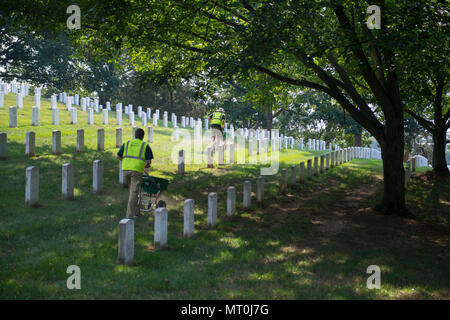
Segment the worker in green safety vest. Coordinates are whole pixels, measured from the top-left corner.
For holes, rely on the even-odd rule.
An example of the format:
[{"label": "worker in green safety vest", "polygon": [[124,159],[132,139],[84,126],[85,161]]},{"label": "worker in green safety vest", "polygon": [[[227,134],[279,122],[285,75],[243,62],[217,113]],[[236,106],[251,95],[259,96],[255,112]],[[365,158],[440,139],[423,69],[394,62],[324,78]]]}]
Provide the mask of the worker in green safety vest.
[{"label": "worker in green safety vest", "polygon": [[152,151],[149,145],[145,142],[143,140],[145,133],[142,128],[138,128],[135,132],[135,138],[126,142],[126,143],[122,145],[116,157],[122,161],[122,169],[125,181],[129,187],[129,196],[126,217],[132,219],[137,216],[140,216],[140,210],[138,206],[138,197],[142,181],[142,177],[146,168],[150,168],[153,157]]},{"label": "worker in green safety vest", "polygon": [[223,108],[218,108],[216,111],[209,115],[209,122],[211,126],[212,134],[211,138],[212,140],[213,146],[216,147],[216,142],[218,146],[219,145],[223,144],[223,130],[225,126],[225,112]]}]

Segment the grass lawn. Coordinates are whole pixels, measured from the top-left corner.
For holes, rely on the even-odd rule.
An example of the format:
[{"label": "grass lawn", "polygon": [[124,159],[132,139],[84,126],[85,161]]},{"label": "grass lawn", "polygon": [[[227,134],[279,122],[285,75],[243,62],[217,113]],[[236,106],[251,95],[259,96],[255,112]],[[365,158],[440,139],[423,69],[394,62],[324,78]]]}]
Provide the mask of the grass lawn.
[{"label": "grass lawn", "polygon": [[[259,165],[229,165],[208,170],[205,165],[186,165],[186,175],[179,176],[171,159],[171,128],[155,127],[153,148],[154,156],[152,174],[170,179],[169,189],[165,196],[169,212],[168,250],[153,249],[153,217],[149,215],[135,220],[135,266],[117,265],[118,222],[125,216],[128,190],[118,185],[118,163],[115,157],[115,117],[112,111],[105,131],[105,152],[96,151],[98,125],[88,126],[86,112],[78,111],[78,125],[70,125],[70,114],[59,103],[63,150],[60,156],[51,155],[51,113],[49,101],[41,99],[40,127],[31,127],[31,107],[34,97],[24,97],[24,109],[19,109],[19,128],[8,128],[8,107],[0,108],[0,131],[8,134],[8,159],[0,163],[0,298],[9,299],[308,299],[449,298],[449,198],[448,181],[430,181],[413,176],[407,195],[407,202],[418,219],[405,219],[378,215],[369,208],[380,198],[382,170],[380,160],[356,160],[337,167],[314,179],[290,188],[286,195],[279,194],[279,175],[265,177],[265,204],[257,204],[254,195],[251,209],[242,208],[242,185],[244,180],[252,180],[252,191],[256,192],[256,179],[259,174]],[[25,167],[39,165],[40,181],[39,208],[24,207]],[[75,167],[75,201],[61,201],[61,166],[69,161]],[[195,236],[190,239],[183,239],[183,201],[188,198],[195,199]],[[218,226],[211,230],[206,227],[207,195],[212,191],[219,193]],[[104,192],[100,195],[92,195],[92,162],[100,158],[104,163]],[[280,153],[281,167],[287,167],[321,153],[286,149]],[[381,268],[381,290],[366,289],[366,268],[373,263]],[[81,268],[81,290],[70,290],[66,288],[67,267],[74,264]],[[226,217],[226,188],[232,185],[237,187],[237,214],[231,218]],[[25,135],[29,130],[36,132],[36,158],[25,158]],[[76,153],[76,129],[85,128],[85,153]],[[124,141],[131,137],[132,129],[124,115]],[[5,106],[15,105],[15,95],[6,95]],[[99,113],[94,122],[100,124],[102,119]]]}]

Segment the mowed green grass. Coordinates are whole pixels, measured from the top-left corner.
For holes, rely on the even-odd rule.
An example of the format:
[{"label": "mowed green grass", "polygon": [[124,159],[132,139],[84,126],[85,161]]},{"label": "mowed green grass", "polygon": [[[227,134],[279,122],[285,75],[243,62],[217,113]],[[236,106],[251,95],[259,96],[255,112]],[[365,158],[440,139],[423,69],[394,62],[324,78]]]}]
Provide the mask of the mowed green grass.
[{"label": "mowed green grass", "polygon": [[[7,299],[215,299],[386,298],[448,298],[448,256],[429,243],[420,243],[418,247],[392,245],[388,240],[377,247],[370,243],[377,234],[369,230],[352,229],[337,235],[317,230],[315,218],[329,212],[342,198],[345,192],[377,181],[382,172],[381,161],[356,160],[338,167],[281,195],[278,182],[281,174],[265,177],[265,201],[263,205],[256,204],[255,196],[250,210],[242,207],[242,182],[250,179],[254,193],[259,172],[259,165],[228,165],[208,170],[204,164],[186,166],[186,175],[179,176],[171,159],[172,148],[176,143],[171,140],[172,129],[157,126],[154,133],[152,174],[171,179],[166,196],[169,213],[169,250],[154,250],[153,245],[153,216],[137,218],[135,229],[135,266],[117,265],[118,222],[125,216],[128,191],[118,185],[118,163],[115,157],[115,114],[110,112],[110,126],[101,126],[101,114],[95,115],[95,125],[87,126],[87,115],[79,109],[77,125],[71,125],[69,114],[60,103],[60,126],[51,126],[50,103],[42,98],[39,127],[31,127],[31,108],[34,97],[25,97],[23,109],[19,109],[18,128],[8,128],[8,107],[0,108],[0,132],[8,133],[8,159],[0,162],[0,298]],[[25,183],[25,168],[31,165],[40,166],[40,208],[29,208],[24,205]],[[75,201],[61,201],[61,166],[68,161],[75,166]],[[183,201],[188,198],[195,199],[195,237],[183,239]],[[321,153],[286,149],[280,153],[281,168],[296,164]],[[100,195],[92,195],[92,162],[100,158],[104,163],[104,192]],[[219,201],[217,228],[210,230],[206,226],[208,192],[217,192]],[[383,271],[381,290],[367,290],[365,269],[372,264],[379,264]],[[69,290],[66,286],[68,265],[78,265],[81,269],[81,290]],[[226,218],[226,188],[232,185],[237,187],[237,211],[235,217]],[[29,130],[36,132],[36,158],[25,158],[25,135]],[[56,128],[62,132],[63,154],[51,156],[51,134]],[[76,129],[85,128],[85,153],[76,153]],[[96,151],[98,127],[105,128],[105,152]],[[131,136],[132,129],[124,115],[123,125],[124,141]],[[15,95],[6,95],[5,106],[15,105]],[[361,205],[367,205],[377,200],[361,198]],[[419,196],[414,200],[422,203]]]}]

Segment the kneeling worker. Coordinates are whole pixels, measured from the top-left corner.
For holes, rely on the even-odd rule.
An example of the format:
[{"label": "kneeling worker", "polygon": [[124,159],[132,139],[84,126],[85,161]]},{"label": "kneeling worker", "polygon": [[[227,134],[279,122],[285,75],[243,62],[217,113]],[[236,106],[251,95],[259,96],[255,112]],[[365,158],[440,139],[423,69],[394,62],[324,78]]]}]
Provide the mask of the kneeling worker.
[{"label": "kneeling worker", "polygon": [[150,168],[153,157],[152,151],[149,145],[145,142],[143,140],[145,133],[142,128],[138,128],[135,132],[135,139],[130,140],[123,144],[117,154],[117,159],[122,160],[122,167],[123,173],[129,187],[129,196],[126,217],[129,218],[133,218],[136,216],[140,216],[140,209],[138,206],[138,199],[144,171],[144,168]]}]

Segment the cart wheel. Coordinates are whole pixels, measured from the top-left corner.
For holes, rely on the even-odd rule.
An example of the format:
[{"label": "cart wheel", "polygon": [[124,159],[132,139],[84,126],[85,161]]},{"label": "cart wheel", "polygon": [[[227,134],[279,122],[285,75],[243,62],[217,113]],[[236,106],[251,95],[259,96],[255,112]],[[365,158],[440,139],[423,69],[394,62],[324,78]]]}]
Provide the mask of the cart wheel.
[{"label": "cart wheel", "polygon": [[162,200],[158,201],[158,202],[156,206],[156,208],[165,207],[166,207],[166,205],[165,201]]}]

